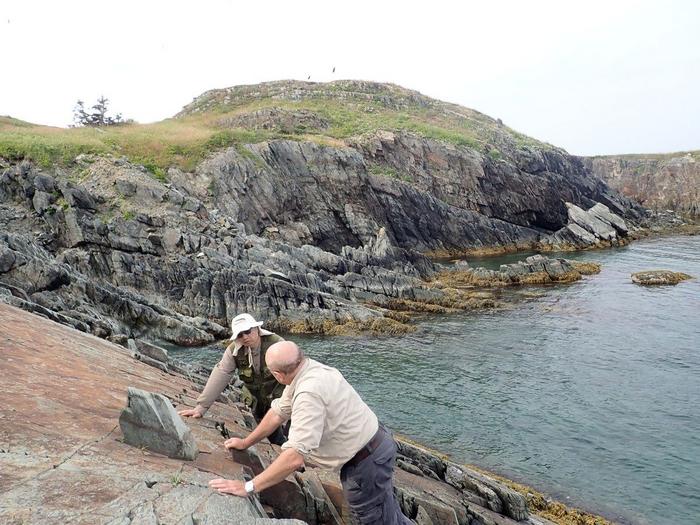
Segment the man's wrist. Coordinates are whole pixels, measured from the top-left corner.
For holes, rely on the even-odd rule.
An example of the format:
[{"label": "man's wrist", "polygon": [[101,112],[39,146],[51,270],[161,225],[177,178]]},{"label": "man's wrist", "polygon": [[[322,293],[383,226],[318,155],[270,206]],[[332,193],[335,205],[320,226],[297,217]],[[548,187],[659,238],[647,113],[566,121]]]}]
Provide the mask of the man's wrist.
[{"label": "man's wrist", "polygon": [[245,482],[244,488],[247,494],[249,495],[254,493],[255,492],[255,488],[253,480],[252,480]]}]

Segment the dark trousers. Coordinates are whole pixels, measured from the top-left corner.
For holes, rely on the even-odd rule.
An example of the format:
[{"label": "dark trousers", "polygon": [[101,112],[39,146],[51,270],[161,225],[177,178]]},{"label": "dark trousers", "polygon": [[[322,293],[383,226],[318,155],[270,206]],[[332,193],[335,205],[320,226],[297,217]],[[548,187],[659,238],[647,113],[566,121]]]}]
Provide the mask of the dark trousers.
[{"label": "dark trousers", "polygon": [[391,433],[381,425],[378,432],[383,434],[381,441],[371,454],[361,461],[354,464],[348,463],[342,467],[340,477],[344,493],[354,517],[360,525],[412,525],[411,521],[406,517],[402,513],[393,491],[393,472],[396,453],[397,448]]}]

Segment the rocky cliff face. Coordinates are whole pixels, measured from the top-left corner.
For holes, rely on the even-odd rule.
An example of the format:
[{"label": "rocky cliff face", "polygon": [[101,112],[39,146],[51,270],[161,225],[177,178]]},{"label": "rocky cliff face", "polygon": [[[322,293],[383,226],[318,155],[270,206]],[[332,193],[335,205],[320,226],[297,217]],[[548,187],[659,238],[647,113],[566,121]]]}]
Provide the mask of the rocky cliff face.
[{"label": "rocky cliff face", "polygon": [[[147,169],[124,158],[107,155],[80,155],[71,165],[42,168],[27,160],[1,163],[0,180],[0,298],[102,337],[136,336],[166,339],[181,344],[202,344],[225,336],[228,320],[245,310],[285,328],[322,331],[333,325],[348,324],[357,329],[405,330],[386,307],[398,301],[444,305],[455,299],[454,293],[428,286],[425,281],[437,269],[424,253],[457,255],[475,251],[525,248],[564,249],[624,243],[628,228],[643,217],[644,210],[594,176],[582,161],[553,147],[526,140],[486,116],[407,91],[374,84],[354,83],[323,91],[322,96],[334,100],[370,101],[383,107],[404,108],[456,119],[452,124],[477,122],[480,142],[455,143],[411,130],[376,130],[342,139],[277,139],[216,150],[189,173],[171,166],[165,177],[155,178]],[[218,121],[217,125],[324,130],[331,120],[310,110],[246,109]],[[187,114],[210,110],[214,102],[238,105],[263,97],[291,101],[319,94],[277,82],[271,86],[208,93],[185,110]]]},{"label": "rocky cliff face", "polygon": [[649,208],[657,211],[672,210],[688,217],[697,219],[700,215],[700,152],[664,155],[635,155],[585,158],[583,162],[595,176],[605,180],[609,186]]}]

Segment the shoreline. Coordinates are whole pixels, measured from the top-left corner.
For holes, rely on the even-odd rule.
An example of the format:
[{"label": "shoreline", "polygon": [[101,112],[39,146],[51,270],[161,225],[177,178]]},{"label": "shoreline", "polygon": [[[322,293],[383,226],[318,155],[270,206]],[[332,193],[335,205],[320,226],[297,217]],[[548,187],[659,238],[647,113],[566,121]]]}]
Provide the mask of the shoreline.
[{"label": "shoreline", "polygon": [[[579,253],[603,250],[619,247],[611,245],[595,245],[583,248],[575,248],[564,250],[543,249],[536,243],[529,244],[498,246],[490,246],[451,252],[445,251],[435,251],[422,253],[432,261],[440,263],[451,260],[462,260],[472,257],[480,259],[493,259],[503,256],[524,253],[536,253],[549,255]],[[700,222],[693,222],[682,225],[657,229],[651,228],[642,228],[629,234],[627,243],[620,246],[626,246],[632,242],[640,240],[678,236],[691,236],[700,235]]]},{"label": "shoreline", "polygon": [[524,496],[529,509],[532,513],[561,525],[637,525],[629,521],[622,522],[616,521],[606,512],[591,509],[585,509],[563,503],[558,499],[519,480],[515,480],[503,473],[494,471],[484,467],[470,463],[460,463],[453,460],[450,455],[440,451],[399,433],[393,433],[397,439],[422,449],[443,460],[458,464],[492,478],[500,482]]}]

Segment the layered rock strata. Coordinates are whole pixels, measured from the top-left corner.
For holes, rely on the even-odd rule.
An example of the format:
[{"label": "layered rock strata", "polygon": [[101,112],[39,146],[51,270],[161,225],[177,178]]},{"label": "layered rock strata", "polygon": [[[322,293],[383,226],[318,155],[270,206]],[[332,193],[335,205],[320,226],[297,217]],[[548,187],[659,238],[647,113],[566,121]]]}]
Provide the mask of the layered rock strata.
[{"label": "layered rock strata", "polygon": [[[228,320],[246,310],[278,327],[304,331],[330,332],[339,325],[348,329],[399,332],[410,329],[403,318],[387,316],[386,308],[397,302],[443,305],[453,300],[444,291],[425,284],[438,268],[420,252],[463,253],[487,247],[585,248],[625,242],[626,218],[638,216],[637,208],[611,194],[601,182],[586,178],[574,161],[560,153],[531,152],[517,164],[487,160],[471,150],[407,134],[385,134],[341,149],[283,140],[248,146],[248,156],[233,147],[212,156],[189,175],[171,168],[168,183],[154,179],[145,169],[118,158],[80,157],[73,172],[57,168],[46,172],[27,162],[5,167],[0,179],[0,299],[102,337],[133,337],[168,340],[184,346],[204,344],[226,337]],[[412,182],[373,173],[370,168],[377,163],[406,168]],[[554,200],[555,185],[564,184]],[[587,213],[572,202],[591,207]],[[594,200],[606,201],[616,212]],[[524,183],[536,185],[522,192]]]}]

